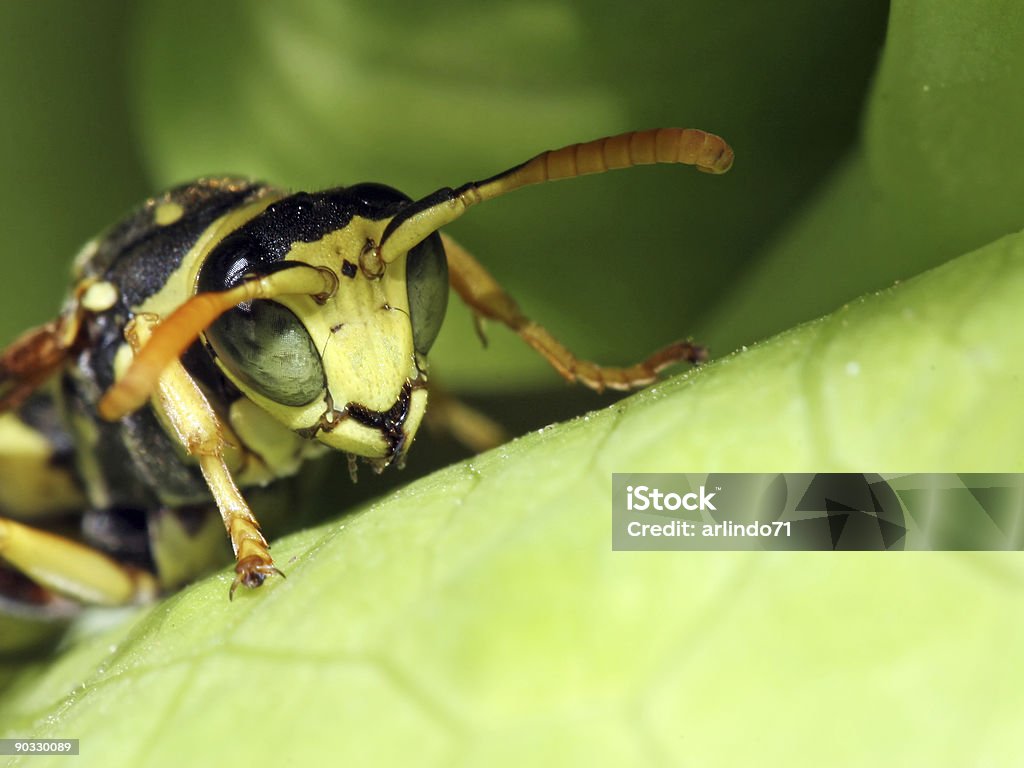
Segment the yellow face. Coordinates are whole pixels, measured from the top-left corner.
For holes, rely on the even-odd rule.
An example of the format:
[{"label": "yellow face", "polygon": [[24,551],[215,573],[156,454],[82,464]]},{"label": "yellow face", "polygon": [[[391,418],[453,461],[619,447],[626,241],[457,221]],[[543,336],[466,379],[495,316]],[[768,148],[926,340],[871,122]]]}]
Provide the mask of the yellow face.
[{"label": "yellow face", "polygon": [[326,385],[323,398],[295,411],[287,426],[295,430],[317,429],[315,437],[332,448],[370,457],[388,457],[395,441],[410,442],[421,420],[426,403],[426,391],[414,347],[406,283],[405,256],[389,264],[379,278],[368,277],[348,255],[357,254],[368,240],[379,241],[382,223],[355,218],[344,230],[330,233],[316,243],[297,243],[287,259],[329,269],[338,276],[338,290],[320,306],[309,296],[282,297],[279,302],[293,311],[302,321],[321,360]]},{"label": "yellow face", "polygon": [[[369,244],[379,243],[391,217],[376,219],[353,214],[340,226],[320,232],[302,232],[271,265],[271,271],[298,263],[330,271],[337,279],[337,290],[323,301],[307,295],[290,295],[243,304],[220,318],[204,334],[222,371],[247,397],[288,428],[335,449],[388,464],[409,448],[422,420],[427,403],[425,356],[439,329],[447,299],[447,269],[441,242],[435,235],[386,264],[377,275],[360,267],[360,255]],[[233,255],[212,260],[222,282],[266,268],[251,257],[251,239],[241,238],[241,245],[226,239],[222,246]]]}]

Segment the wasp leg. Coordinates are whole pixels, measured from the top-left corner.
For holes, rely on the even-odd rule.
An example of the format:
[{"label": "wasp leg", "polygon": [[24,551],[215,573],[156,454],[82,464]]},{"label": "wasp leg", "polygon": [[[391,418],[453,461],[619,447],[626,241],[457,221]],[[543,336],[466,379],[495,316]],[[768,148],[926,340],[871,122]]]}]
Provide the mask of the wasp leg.
[{"label": "wasp leg", "polygon": [[443,388],[436,386],[436,379],[432,376],[430,386],[430,405],[424,417],[424,424],[430,429],[439,432],[446,432],[468,449],[476,453],[482,452],[506,442],[509,438],[507,431],[498,423],[482,412],[468,405]]},{"label": "wasp leg", "polygon": [[81,325],[81,317],[77,311],[73,311],[55,320],[26,332],[8,346],[0,356],[0,413],[17,408],[41,385],[60,368],[74,349],[77,342]]},{"label": "wasp leg", "polygon": [[577,381],[598,392],[605,389],[628,390],[652,383],[662,369],[678,362],[700,363],[706,360],[707,354],[704,348],[686,341],[677,342],[658,351],[639,363],[628,367],[606,367],[578,358],[541,326],[524,315],[513,298],[507,294],[488,272],[460,245],[449,236],[441,234],[448,259],[451,285],[463,300],[478,316],[499,321],[514,331],[537,352],[561,375],[570,382]]},{"label": "wasp leg", "polygon": [[[173,429],[178,439],[189,455],[196,458],[223,520],[236,557],[236,576],[228,594],[232,597],[237,586],[258,587],[271,574],[283,575],[273,562],[268,545],[261,532],[259,524],[231,476],[224,456],[226,447],[222,426],[205,396],[180,362],[175,359],[159,377],[154,405]],[[155,315],[140,314],[125,328],[125,337],[136,352],[145,344],[159,320]]]},{"label": "wasp leg", "polygon": [[59,370],[67,359],[75,352],[82,338],[83,320],[88,310],[83,299],[95,282],[91,280],[84,280],[76,286],[74,296],[57,319],[26,332],[8,346],[0,355],[0,413],[17,408],[40,386],[51,376]]},{"label": "wasp leg", "polygon": [[86,603],[104,605],[117,605],[146,601],[154,598],[158,590],[155,578],[147,572],[120,564],[97,550],[68,538],[42,531],[0,516],[0,557],[35,583],[51,591]]}]

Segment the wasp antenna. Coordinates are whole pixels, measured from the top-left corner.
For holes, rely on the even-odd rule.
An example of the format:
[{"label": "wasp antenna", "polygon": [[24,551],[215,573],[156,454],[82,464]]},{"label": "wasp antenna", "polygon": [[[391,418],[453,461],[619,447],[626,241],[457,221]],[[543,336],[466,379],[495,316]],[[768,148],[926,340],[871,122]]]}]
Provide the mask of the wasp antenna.
[{"label": "wasp antenna", "polygon": [[486,180],[474,183],[481,200],[489,200],[525,186],[650,164],[679,164],[692,165],[705,172],[719,174],[727,172],[732,166],[734,154],[730,146],[718,136],[698,129],[662,128],[653,130],[630,132],[543,152],[525,163]]},{"label": "wasp antenna", "polygon": [[138,350],[125,374],[106,391],[97,408],[104,419],[114,421],[140,408],[152,395],[162,374],[169,364],[180,357],[205,329],[224,313],[243,302],[285,295],[308,295],[319,297],[332,295],[337,287],[337,277],[328,270],[300,264],[270,274],[246,280],[239,285],[225,291],[200,293],[189,299],[155,327],[148,341]]},{"label": "wasp antenna", "polygon": [[375,255],[385,264],[416,245],[430,234],[458,218],[471,206],[495,198],[522,187],[630,167],[660,163],[693,165],[700,171],[715,174],[725,173],[732,167],[734,156],[732,148],[719,136],[698,129],[663,128],[644,131],[629,132],[544,152],[522,164],[487,179],[469,183],[457,189],[444,188],[411,205],[395,217],[384,232]]}]

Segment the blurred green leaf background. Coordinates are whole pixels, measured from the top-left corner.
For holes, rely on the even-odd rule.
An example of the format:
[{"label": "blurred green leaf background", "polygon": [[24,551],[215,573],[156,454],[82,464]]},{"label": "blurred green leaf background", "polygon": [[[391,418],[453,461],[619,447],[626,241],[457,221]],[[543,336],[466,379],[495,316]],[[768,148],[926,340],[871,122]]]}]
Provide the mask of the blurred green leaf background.
[{"label": "blurred green leaf background", "polygon": [[[476,3],[459,0],[427,8],[401,1],[368,3],[308,0],[290,5],[149,0],[133,4],[11,3],[4,5],[5,96],[3,217],[8,238],[7,305],[0,338],[51,317],[65,288],[65,266],[79,246],[150,193],[201,175],[227,172],[259,177],[290,188],[319,188],[367,180],[388,183],[414,196],[494,174],[545,149],[632,129],[672,125],[703,128],[728,138],[739,156],[733,173],[716,178],[673,167],[648,168],[531,189],[482,207],[451,228],[535,316],[581,353],[607,362],[627,362],[676,338],[695,335],[721,355],[776,328],[756,316],[725,334],[707,319],[760,260],[761,253],[855,146],[867,85],[877,62],[885,18],[885,3],[837,2],[827,15],[809,2],[779,6],[639,3],[626,12],[604,3]],[[459,390],[487,391],[560,386],[540,360],[509,334],[496,330],[484,356],[465,312],[454,311],[433,357],[439,374]],[[834,293],[796,319],[809,319],[861,291],[861,284]],[[896,267],[874,283],[880,287],[902,273]]]},{"label": "blurred green leaf background", "polygon": [[[0,714],[21,727],[71,728],[109,764],[166,765],[193,751],[202,758],[308,762],[335,754],[354,764],[649,764],[1012,765],[1022,756],[1011,729],[1021,702],[1014,654],[1024,628],[1016,613],[1022,575],[1016,555],[611,554],[605,484],[613,471],[1022,471],[1021,237],[1024,164],[1012,160],[1024,134],[1024,10],[1006,2],[658,3],[414,3],[307,0],[286,4],[146,0],[134,4],[45,2],[0,5],[3,104],[1,209],[7,245],[1,339],[54,314],[75,248],[149,193],[197,175],[232,171],[303,189],[376,179],[415,195],[493,174],[546,148],[635,128],[680,124],[724,135],[738,154],[732,173],[714,178],[677,168],[638,169],[523,191],[474,211],[450,229],[534,315],[578,352],[605,362],[627,362],[670,340],[693,334],[722,360],[598,413],[428,478],[342,521],[283,540],[275,551],[294,578],[228,606],[224,575],[201,583],[109,633],[70,643],[62,657],[19,671]],[[607,402],[566,388],[512,336],[497,328],[482,352],[465,312],[453,311],[433,356],[438,373],[453,390],[474,393],[501,419],[514,408],[544,413],[550,400],[575,414]]]}]

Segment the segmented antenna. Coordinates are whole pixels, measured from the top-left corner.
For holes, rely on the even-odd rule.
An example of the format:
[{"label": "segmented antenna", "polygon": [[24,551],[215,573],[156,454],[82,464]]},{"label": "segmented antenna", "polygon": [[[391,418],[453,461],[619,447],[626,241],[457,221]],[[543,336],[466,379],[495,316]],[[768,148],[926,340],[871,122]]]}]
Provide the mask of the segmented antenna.
[{"label": "segmented antenna", "polygon": [[470,207],[526,186],[638,166],[661,163],[693,165],[703,172],[722,175],[732,167],[734,153],[730,146],[718,136],[698,129],[661,128],[651,130],[630,132],[543,152],[524,163],[485,180],[465,184],[457,189],[443,188],[411,205],[393,219],[385,231],[377,248],[361,257],[361,265],[371,274],[380,272],[382,267],[416,245],[430,234],[458,218]]}]

